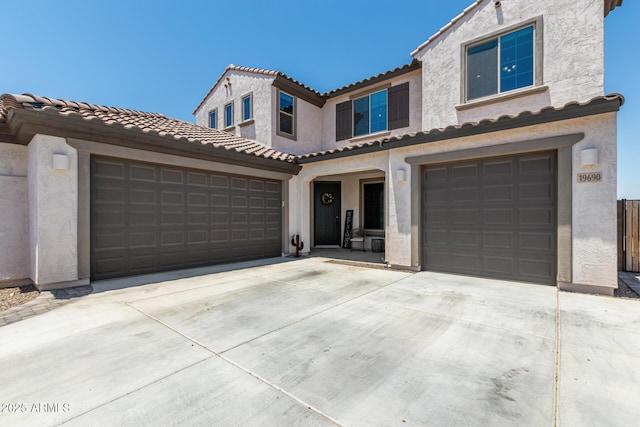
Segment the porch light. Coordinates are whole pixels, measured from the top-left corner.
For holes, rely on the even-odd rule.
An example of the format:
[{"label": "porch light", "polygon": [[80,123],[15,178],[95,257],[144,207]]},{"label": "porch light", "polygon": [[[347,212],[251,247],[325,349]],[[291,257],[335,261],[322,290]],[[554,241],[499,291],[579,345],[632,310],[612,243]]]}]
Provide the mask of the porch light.
[{"label": "porch light", "polygon": [[396,171],[396,181],[401,182],[405,182],[407,178],[406,170],[402,168],[401,168]]},{"label": "porch light", "polygon": [[581,151],[580,158],[581,162],[581,166],[586,167],[593,166],[597,166],[599,163],[599,149],[585,149]]},{"label": "porch light", "polygon": [[70,167],[69,157],[67,155],[61,154],[54,154],[53,157],[53,169],[56,171],[68,171]]}]

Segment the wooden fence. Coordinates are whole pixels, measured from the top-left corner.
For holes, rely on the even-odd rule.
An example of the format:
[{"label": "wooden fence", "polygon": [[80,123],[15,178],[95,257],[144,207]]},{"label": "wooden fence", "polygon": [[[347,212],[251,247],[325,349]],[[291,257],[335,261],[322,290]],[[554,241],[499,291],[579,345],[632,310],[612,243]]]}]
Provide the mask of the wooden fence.
[{"label": "wooden fence", "polygon": [[640,272],[640,200],[628,200],[624,199],[617,202],[618,212],[618,270],[623,271]]}]

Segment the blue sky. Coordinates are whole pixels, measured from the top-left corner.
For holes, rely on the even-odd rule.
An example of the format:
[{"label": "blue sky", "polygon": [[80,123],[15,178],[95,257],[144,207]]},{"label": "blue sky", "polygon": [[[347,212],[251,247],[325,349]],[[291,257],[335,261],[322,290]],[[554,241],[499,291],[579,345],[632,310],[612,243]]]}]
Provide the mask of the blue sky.
[{"label": "blue sky", "polygon": [[[384,1],[372,0],[306,2],[292,0],[231,2],[182,0],[79,1],[75,0],[56,1],[44,0],[0,1],[0,12],[3,17],[3,65],[0,77],[0,93],[32,93],[37,95],[161,113],[187,121],[195,121],[190,113],[229,63],[282,71],[318,91],[324,92],[410,62],[409,53],[470,4],[472,0],[423,1],[407,0]],[[639,87],[636,81],[640,60],[636,45],[640,38],[640,2],[627,0],[606,19],[606,93],[619,92],[627,98],[618,118],[618,198],[640,199],[640,144],[633,123],[640,118]]]}]

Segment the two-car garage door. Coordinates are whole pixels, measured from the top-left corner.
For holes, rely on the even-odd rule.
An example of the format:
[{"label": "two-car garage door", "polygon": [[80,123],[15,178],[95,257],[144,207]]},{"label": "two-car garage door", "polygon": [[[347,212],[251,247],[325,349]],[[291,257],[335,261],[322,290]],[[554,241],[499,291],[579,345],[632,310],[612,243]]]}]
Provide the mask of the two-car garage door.
[{"label": "two-car garage door", "polygon": [[280,256],[282,247],[281,181],[112,158],[91,157],[91,279],[99,279],[210,265],[227,262],[276,256]]},{"label": "two-car garage door", "polygon": [[546,152],[426,166],[423,170],[423,264],[426,270],[547,284],[555,284],[556,272],[556,188],[556,152]]}]

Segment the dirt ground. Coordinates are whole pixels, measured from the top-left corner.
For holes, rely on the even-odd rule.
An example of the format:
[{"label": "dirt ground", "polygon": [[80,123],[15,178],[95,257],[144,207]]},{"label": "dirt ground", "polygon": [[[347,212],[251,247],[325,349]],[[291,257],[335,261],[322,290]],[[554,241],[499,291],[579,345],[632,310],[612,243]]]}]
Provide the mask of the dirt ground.
[{"label": "dirt ground", "polygon": [[618,289],[614,292],[614,296],[616,297],[629,298],[640,299],[640,295],[636,293],[630,288],[621,280],[619,280],[618,283]]},{"label": "dirt ground", "polygon": [[13,307],[23,304],[32,300],[37,297],[40,293],[33,285],[28,285],[26,286],[7,288],[0,289],[0,311],[6,310]]}]

